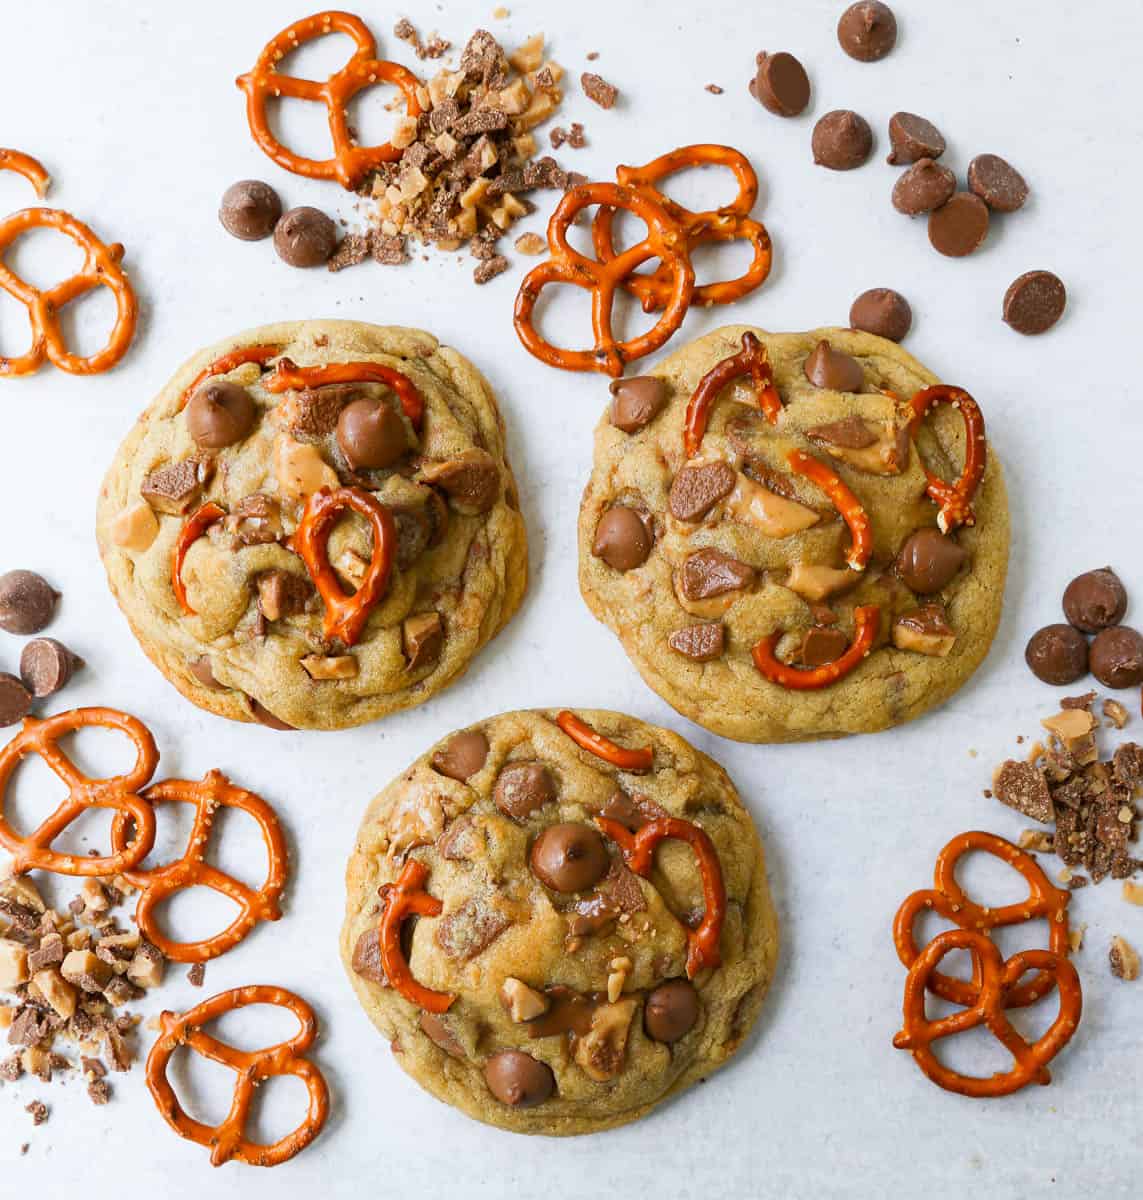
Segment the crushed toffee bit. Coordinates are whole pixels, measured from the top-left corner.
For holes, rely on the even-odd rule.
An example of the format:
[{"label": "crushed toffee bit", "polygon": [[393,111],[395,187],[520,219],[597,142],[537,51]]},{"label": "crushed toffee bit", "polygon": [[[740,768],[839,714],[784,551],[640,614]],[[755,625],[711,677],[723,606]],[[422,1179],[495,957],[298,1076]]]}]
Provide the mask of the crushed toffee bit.
[{"label": "crushed toffee bit", "polygon": [[724,93],[724,88],[714,83],[708,83],[705,88],[706,91],[714,95],[720,95]]},{"label": "crushed toffee bit", "polygon": [[474,268],[473,274],[474,282],[479,285],[483,285],[509,269],[509,261],[503,254],[497,254],[492,257],[481,262]]},{"label": "crushed toffee bit", "polygon": [[581,76],[581,85],[586,96],[603,109],[608,110],[614,106],[619,94],[618,89],[597,74],[590,72],[584,72]]},{"label": "crushed toffee bit", "polygon": [[398,39],[407,43],[413,50],[418,59],[439,59],[451,49],[451,42],[439,37],[436,33],[432,34],[427,42],[423,42],[415,26],[406,18],[401,18],[394,26],[393,35]]},{"label": "crushed toffee bit", "polygon": [[343,238],[328,261],[327,266],[329,271],[337,272],[365,261],[370,255],[370,238],[366,235],[350,233]]},{"label": "crushed toffee bit", "polygon": [[1128,711],[1124,705],[1112,699],[1104,699],[1102,706],[1102,712],[1105,719],[1110,725],[1118,729],[1123,729],[1127,724],[1129,717]]},{"label": "crushed toffee bit", "polygon": [[547,248],[547,244],[544,238],[533,232],[526,232],[516,239],[514,245],[516,250],[520,253],[531,256],[543,255]]},{"label": "crushed toffee bit", "polygon": [[1051,793],[1043,773],[1030,764],[1009,759],[999,769],[993,777],[993,793],[999,801],[1030,818],[1045,824],[1053,823],[1054,815]]},{"label": "crushed toffee bit", "polygon": [[36,1100],[25,1106],[25,1111],[31,1114],[34,1126],[39,1126],[45,1123],[48,1119],[49,1111],[46,1105],[42,1101]]},{"label": "crushed toffee bit", "polygon": [[203,987],[205,979],[205,964],[200,962],[191,966],[187,973],[187,982],[194,987]]},{"label": "crushed toffee bit", "polygon": [[1123,938],[1117,935],[1113,937],[1109,951],[1109,964],[1112,975],[1126,981],[1134,981],[1139,977],[1140,969],[1140,957],[1133,947]]},{"label": "crushed toffee bit", "polygon": [[100,1078],[90,1081],[87,1088],[87,1093],[93,1104],[97,1106],[104,1106],[110,1101],[111,1095],[110,1084],[104,1079]]}]

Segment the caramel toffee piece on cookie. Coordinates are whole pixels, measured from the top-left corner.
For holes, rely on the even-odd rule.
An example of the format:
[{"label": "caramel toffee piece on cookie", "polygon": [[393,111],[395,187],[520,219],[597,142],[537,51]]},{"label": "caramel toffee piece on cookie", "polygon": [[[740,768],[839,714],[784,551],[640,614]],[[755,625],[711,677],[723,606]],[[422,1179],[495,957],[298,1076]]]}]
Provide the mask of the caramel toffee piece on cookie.
[{"label": "caramel toffee piece on cookie", "polygon": [[999,620],[1008,556],[1008,512],[1002,472],[987,439],[981,405],[961,388],[946,387],[896,343],[864,331],[833,329],[780,335],[738,326],[711,333],[664,360],[653,371],[662,400],[644,422],[619,424],[611,411],[597,426],[593,472],[581,506],[579,529],[580,588],[593,613],[616,632],[644,679],[678,711],[717,733],[746,741],[800,740],[883,729],[916,717],[951,696],[975,670],[989,648]]},{"label": "caramel toffee piece on cookie", "polygon": [[518,1132],[554,1135],[589,1133],[637,1119],[666,1097],[709,1075],[740,1047],[760,1009],[776,963],[777,931],[758,833],[724,770],[677,735],[619,714],[601,711],[539,710],[503,714],[445,738],[378,794],[365,815],[347,871],[348,905],[341,940],[343,961],[365,1011],[392,1045],[397,1062],[427,1090],[475,1118]]},{"label": "caramel toffee piece on cookie", "polygon": [[473,656],[514,615],[527,581],[526,543],[496,399],[474,366],[426,332],[345,321],[309,321],[266,326],[202,351],[176,372],[124,441],[100,493],[97,528],[100,547],[112,590],[145,652],[182,693],[209,712],[278,729],[334,729],[357,725],[423,702],[461,674]]}]

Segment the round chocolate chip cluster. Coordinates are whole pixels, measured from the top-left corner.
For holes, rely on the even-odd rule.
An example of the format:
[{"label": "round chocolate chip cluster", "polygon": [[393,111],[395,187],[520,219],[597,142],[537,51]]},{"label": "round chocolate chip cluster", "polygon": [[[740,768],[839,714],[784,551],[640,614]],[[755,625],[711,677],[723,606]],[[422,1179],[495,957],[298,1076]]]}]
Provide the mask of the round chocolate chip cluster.
[{"label": "round chocolate chip cluster", "polygon": [[[19,675],[0,671],[0,727],[13,725],[29,714],[36,700],[54,695],[66,685],[83,661],[55,638],[34,637],[23,646],[19,662]],[[37,635],[50,624],[54,617],[59,594],[42,576],[29,570],[15,569],[0,576],[0,630],[13,635]]]}]

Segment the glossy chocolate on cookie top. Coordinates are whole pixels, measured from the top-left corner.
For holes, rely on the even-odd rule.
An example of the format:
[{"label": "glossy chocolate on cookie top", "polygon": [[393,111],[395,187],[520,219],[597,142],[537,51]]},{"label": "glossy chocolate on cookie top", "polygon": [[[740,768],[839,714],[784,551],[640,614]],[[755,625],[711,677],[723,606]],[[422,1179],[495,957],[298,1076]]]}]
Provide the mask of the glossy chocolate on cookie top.
[{"label": "glossy chocolate on cookie top", "polygon": [[[956,408],[957,393],[934,393],[942,402],[918,420],[911,402],[938,381],[897,344],[861,331],[830,329],[800,334],[772,334],[739,326],[717,331],[670,357],[655,369],[671,396],[655,420],[630,435],[606,421],[597,426],[594,468],[580,514],[581,590],[594,613],[614,629],[646,681],[683,713],[714,731],[745,740],[791,740],[881,728],[908,720],[951,694],[984,657],[998,623],[1007,563],[1008,520],[1003,478],[983,428],[985,461],[980,483],[960,516],[947,507],[948,492],[965,470],[967,400]],[[618,569],[591,550],[619,503],[656,530],[645,558]],[[747,343],[755,336],[773,379],[763,394],[749,372],[724,382],[700,417],[704,381],[734,356],[749,365]]]},{"label": "glossy chocolate on cookie top", "polygon": [[[714,1070],[739,1047],[760,1007],[775,962],[776,932],[757,832],[725,774],[715,763],[671,732],[610,712],[542,710],[502,714],[442,740],[379,794],[365,816],[347,872],[348,906],[342,937],[343,958],[360,1001],[393,1046],[397,1062],[432,1093],[479,1119],[521,1132],[556,1134],[591,1132],[637,1118],[665,1096]],[[421,875],[422,915],[389,932],[388,952],[379,942],[398,881]],[[488,748],[482,765],[462,782],[439,772],[461,740],[476,737]],[[634,752],[650,768],[625,769],[608,760],[608,745],[620,756]],[[634,847],[650,837],[661,838],[642,859]],[[396,983],[384,976],[384,962],[397,967]],[[575,737],[561,726],[572,716]]]}]

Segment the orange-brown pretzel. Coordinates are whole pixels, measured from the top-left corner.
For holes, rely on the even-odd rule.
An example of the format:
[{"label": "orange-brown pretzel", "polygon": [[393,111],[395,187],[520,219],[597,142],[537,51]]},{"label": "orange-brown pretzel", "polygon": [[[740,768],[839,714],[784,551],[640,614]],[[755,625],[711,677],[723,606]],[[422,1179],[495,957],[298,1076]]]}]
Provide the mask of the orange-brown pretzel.
[{"label": "orange-brown pretzel", "polygon": [[[397,543],[396,524],[388,509],[371,494],[357,487],[344,487],[332,491],[324,488],[309,497],[293,541],[294,548],[301,557],[325,605],[323,632],[327,639],[338,639],[348,647],[359,640],[372,610],[387,588]],[[355,592],[346,595],[329,561],[327,543],[332,527],[340,512],[348,507],[370,522],[372,530],[372,557],[361,584]]]},{"label": "orange-brown pretzel", "polygon": [[[138,794],[155,771],[159,755],[151,733],[139,720],[125,713],[102,707],[85,707],[41,719],[26,717],[22,730],[0,752],[0,845],[12,855],[12,873],[19,874],[36,869],[72,876],[112,876],[134,867],[149,853],[154,843],[156,824],[150,804]],[[37,754],[68,788],[68,796],[34,832],[22,837],[15,833],[3,815],[6,790],[18,763],[29,754]],[[135,746],[136,761],[128,773],[112,777],[92,778],[84,775],[57,743],[61,737],[76,730],[93,727],[113,729],[124,733]],[[74,855],[52,851],[52,843],[74,821],[91,808],[113,809],[134,823],[134,840],[115,849],[110,856]]]},{"label": "orange-brown pretzel", "polygon": [[384,384],[397,395],[403,411],[415,430],[420,430],[423,421],[424,403],[419,391],[409,378],[395,369],[379,363],[362,361],[358,362],[331,363],[317,366],[300,367],[286,357],[277,362],[274,372],[265,383],[266,391],[276,394],[289,390],[318,387],[329,384],[376,382]]},{"label": "orange-brown pretzel", "polygon": [[[1048,948],[1058,956],[1066,958],[1070,950],[1068,912],[1071,893],[1053,886],[1034,858],[1003,838],[983,831],[969,831],[951,840],[939,853],[934,872],[934,888],[914,892],[902,903],[894,919],[893,936],[898,955],[904,966],[910,969],[921,953],[913,933],[918,915],[930,910],[961,928],[986,934],[995,927],[1008,926],[1042,918],[1048,922]],[[1029,894],[1022,902],[996,907],[981,906],[968,897],[955,877],[960,858],[973,851],[989,853],[1015,869],[1028,882]],[[933,970],[928,975],[928,988],[944,1000],[967,1007],[977,1003],[982,983],[977,973],[971,982]],[[1051,991],[1055,981],[1051,974],[1041,974],[1006,990],[1007,1007],[1024,1007],[1034,1003]]]},{"label": "orange-brown pretzel", "polygon": [[[317,1037],[318,1027],[315,1013],[305,1001],[285,989],[269,986],[248,986],[224,992],[181,1014],[165,1011],[160,1014],[161,1032],[147,1059],[146,1082],[163,1118],[179,1136],[209,1148],[211,1164],[217,1167],[232,1159],[254,1166],[272,1167],[291,1159],[314,1140],[327,1120],[330,1105],[328,1087],[318,1067],[305,1056]],[[177,1049],[184,1047],[235,1072],[237,1078],[229,1111],[221,1124],[214,1126],[197,1121],[183,1109],[166,1075],[170,1061]],[[258,1144],[245,1137],[245,1127],[256,1088],[267,1079],[291,1075],[303,1081],[309,1098],[307,1116],[299,1127],[270,1145]],[[252,1005],[269,1005],[287,1009],[297,1018],[300,1028],[292,1039],[255,1051],[242,1051],[204,1032],[202,1026],[228,1012]]]},{"label": "orange-brown pretzel", "polygon": [[[133,340],[138,318],[138,304],[132,287],[120,265],[125,248],[120,244],[105,245],[88,226],[63,210],[32,208],[19,211],[0,222],[0,256],[23,234],[34,228],[51,228],[69,237],[85,254],[81,270],[45,291],[32,286],[12,271],[0,258],[0,288],[21,303],[28,312],[33,342],[28,351],[19,357],[0,357],[0,377],[28,375],[38,370],[46,360],[70,374],[89,375],[107,371],[122,359]],[[104,347],[89,356],[70,353],[60,322],[61,308],[100,287],[107,287],[114,296],[117,310],[115,323]]]},{"label": "orange-brown pretzel", "polygon": [[188,516],[177,538],[172,559],[171,576],[171,586],[179,606],[186,615],[194,615],[195,611],[189,604],[185,585],[182,578],[182,570],[187,552],[192,544],[213,524],[225,516],[225,510],[215,502],[206,502]]},{"label": "orange-brown pretzel", "polygon": [[[894,1037],[894,1047],[911,1051],[919,1067],[934,1083],[946,1090],[980,1099],[1010,1094],[1033,1082],[1046,1086],[1052,1080],[1046,1065],[1059,1053],[1075,1033],[1082,1014],[1082,992],[1077,971],[1066,957],[1042,950],[1022,951],[1005,960],[986,934],[964,929],[952,929],[937,935],[914,962],[907,977],[904,994],[902,1031]],[[933,1051],[932,1042],[984,1025],[1014,1057],[1013,1069],[986,1077],[966,1076],[942,1064]],[[1018,980],[1031,969],[1051,978],[1059,990],[1059,1012],[1049,1029],[1036,1042],[1028,1043],[1012,1026],[1005,1013]],[[934,1021],[926,1018],[925,995],[944,956],[955,950],[967,950],[973,958],[975,975],[980,981],[977,999],[970,1007]]]},{"label": "orange-brown pretzel", "polygon": [[559,728],[579,746],[605,761],[623,770],[638,772],[649,770],[653,764],[653,747],[631,748],[621,747],[595,730],[569,710],[561,710],[555,720]]},{"label": "orange-brown pretzel", "polygon": [[217,358],[200,371],[182,393],[176,411],[182,411],[192,395],[202,383],[213,376],[225,374],[248,362],[254,362],[264,366],[280,352],[281,347],[261,344],[236,349]]},{"label": "orange-brown pretzel", "polygon": [[771,424],[776,424],[782,409],[782,402],[773,383],[773,375],[766,348],[752,332],[743,333],[741,350],[717,363],[700,381],[689,402],[684,419],[684,450],[688,458],[694,457],[699,451],[709,420],[709,414],[721,390],[736,379],[749,376],[752,382],[759,407]]},{"label": "orange-brown pretzel", "polygon": [[871,523],[859,499],[831,468],[820,460],[799,450],[793,450],[788,455],[787,460],[793,472],[808,479],[826,493],[850,530],[852,543],[845,559],[848,566],[855,571],[863,571],[868,563],[873,544]]},{"label": "orange-brown pretzel", "polygon": [[[150,869],[137,868],[120,872],[141,891],[135,921],[143,934],[167,959],[187,963],[205,962],[228,951],[244,939],[258,921],[277,921],[280,917],[279,899],[287,876],[288,852],[284,835],[273,809],[257,795],[235,786],[220,772],[212,769],[201,782],[175,779],[155,783],[143,795],[150,805],[172,802],[193,804],[197,810],[185,853],[173,862]],[[268,861],[266,881],[255,891],[205,860],[215,818],[219,807],[238,809],[249,814],[258,824],[267,848]],[[194,942],[176,942],[163,935],[155,915],[155,907],[180,890],[202,886],[229,897],[240,911],[227,928],[208,938]],[[112,827],[112,845],[119,850],[125,843],[130,820],[120,811]]]},{"label": "orange-brown pretzel", "polygon": [[715,968],[721,964],[720,939],[726,911],[727,901],[719,857],[712,841],[705,831],[690,821],[673,817],[661,817],[650,820],[634,832],[616,820],[597,815],[596,824],[619,847],[630,870],[643,877],[649,877],[653,866],[654,850],[662,840],[675,839],[687,842],[694,852],[699,868],[704,899],[704,914],[698,926],[688,930],[687,976],[692,978],[704,967]]},{"label": "orange-brown pretzel", "polygon": [[389,985],[407,1000],[425,1010],[437,1014],[446,1012],[456,1000],[455,995],[430,989],[415,981],[401,945],[403,922],[410,916],[439,916],[443,907],[442,902],[422,889],[429,874],[428,866],[418,860],[410,859],[404,864],[396,882],[383,885],[380,889],[382,909],[379,931],[379,943],[382,968]]},{"label": "orange-brown pretzel", "polygon": [[960,526],[976,524],[971,504],[985,470],[987,458],[987,446],[983,416],[975,400],[963,389],[946,385],[936,385],[916,393],[910,402],[912,414],[909,430],[910,437],[915,440],[918,431],[928,413],[939,404],[949,403],[960,412],[965,424],[966,451],[963,471],[952,485],[924,467],[927,480],[926,492],[938,507],[938,527],[946,534]]},{"label": "orange-brown pretzel", "polygon": [[[275,36],[264,48],[253,69],[235,81],[247,96],[247,115],[251,132],[264,153],[289,172],[317,179],[336,179],[345,189],[352,189],[365,174],[384,163],[397,160],[402,152],[389,141],[373,147],[355,146],[346,109],[350,100],[362,90],[383,82],[395,84],[404,95],[407,115],[416,118],[423,111],[417,97],[419,78],[400,64],[376,59],[376,42],[361,18],[345,12],[327,11],[299,20]],[[326,106],[334,154],[327,160],[315,160],[295,154],[280,143],[271,130],[267,110],[268,97],[285,97],[319,102]],[[279,73],[277,66],[286,55],[308,42],[334,32],[351,37],[356,47],[348,62],[322,83]]]},{"label": "orange-brown pretzel", "polygon": [[[567,370],[603,372],[618,378],[628,363],[659,349],[681,326],[694,292],[694,277],[685,230],[659,201],[643,191],[608,183],[587,183],[570,188],[563,196],[550,219],[547,234],[550,258],[531,270],[522,283],[515,302],[514,323],[519,338],[531,354],[549,364]],[[551,283],[571,284],[591,292],[595,344],[592,350],[569,350],[554,346],[543,338],[533,324],[533,311],[543,289]],[[639,266],[653,258],[659,259],[672,281],[662,317],[649,331],[626,341],[617,341],[612,330],[612,311],[617,290]],[[567,242],[568,228],[582,210],[596,204],[631,211],[646,224],[647,234],[643,239],[608,262],[601,263],[574,250]]]},{"label": "orange-brown pretzel", "polygon": [[41,200],[45,198],[50,186],[51,178],[48,172],[40,162],[31,156],[17,150],[0,148],[0,170],[8,170],[19,174],[31,184],[37,196]]},{"label": "orange-brown pretzel", "polygon": [[777,658],[775,651],[783,633],[779,630],[759,640],[752,649],[752,659],[757,670],[769,681],[792,690],[816,690],[832,685],[855,669],[870,653],[880,626],[880,606],[858,606],[854,611],[855,635],[848,648],[834,661],[809,669],[794,668]]},{"label": "orange-brown pretzel", "polygon": [[[749,216],[758,195],[757,175],[744,155],[732,147],[714,144],[697,144],[675,149],[640,167],[620,165],[615,171],[619,184],[652,194],[686,231],[690,249],[703,244],[743,239],[753,247],[753,260],[745,273],[735,280],[697,285],[691,303],[702,306],[731,303],[749,294],[764,282],[771,269],[772,247],[766,227]],[[732,203],[712,211],[692,212],[660,192],[656,186],[665,177],[695,165],[722,165],[734,173],[739,192]],[[622,285],[641,301],[644,311],[651,313],[666,306],[671,292],[671,273],[662,266],[650,275],[632,274]],[[600,207],[592,226],[594,248],[601,261],[608,262],[616,257],[613,235],[614,208]]]}]

